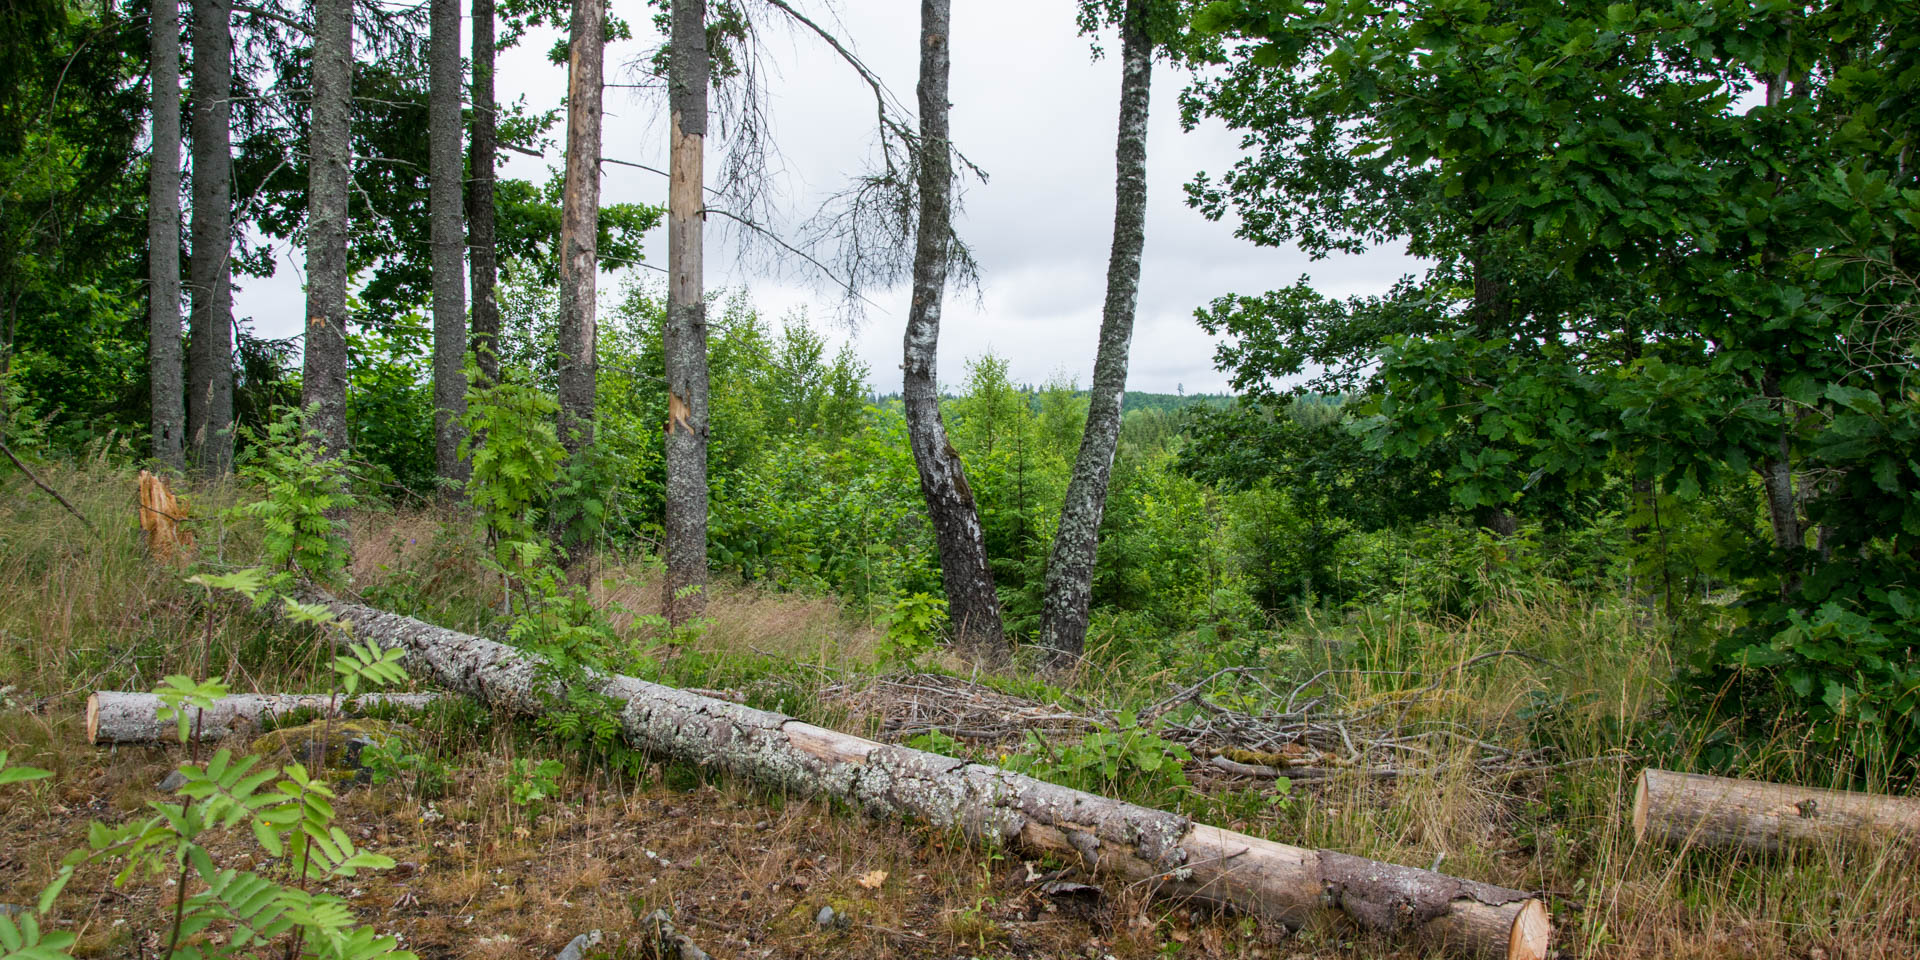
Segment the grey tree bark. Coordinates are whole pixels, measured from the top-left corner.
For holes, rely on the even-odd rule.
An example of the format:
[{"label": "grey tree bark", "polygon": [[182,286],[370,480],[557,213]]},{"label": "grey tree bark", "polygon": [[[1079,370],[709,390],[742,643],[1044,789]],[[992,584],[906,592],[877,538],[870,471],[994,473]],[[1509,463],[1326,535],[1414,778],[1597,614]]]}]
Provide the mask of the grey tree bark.
[{"label": "grey tree bark", "polygon": [[668,240],[668,299],[663,348],[670,412],[664,427],[666,482],[665,522],[667,571],[663,586],[665,610],[670,623],[678,625],[698,615],[705,608],[708,573],[707,538],[707,452],[709,433],[709,380],[703,276],[703,207],[705,131],[707,126],[710,67],[705,28],[706,0],[674,0],[671,11],[669,90],[671,122]]},{"label": "grey tree bark", "polygon": [[232,461],[233,385],[231,295],[231,108],[232,62],[231,9],[229,0],[193,0],[194,42],[192,65],[192,188],[190,286],[191,306],[187,409],[187,439],[193,463],[200,472],[216,476],[230,472]]},{"label": "grey tree bark", "polygon": [[597,247],[605,26],[605,0],[572,0],[566,165],[561,224],[558,350],[558,433],[569,451],[576,452],[591,444],[595,411]]},{"label": "grey tree bark", "polygon": [[494,76],[496,51],[494,0],[473,0],[472,87],[473,114],[470,144],[468,208],[468,244],[471,274],[470,343],[483,384],[497,383],[499,371],[496,343],[500,324],[495,288],[497,280],[496,231],[494,202],[497,149],[497,111]]},{"label": "grey tree bark", "polygon": [[431,0],[430,25],[429,156],[434,345],[433,378],[436,475],[444,481],[463,481],[467,475],[466,463],[457,455],[462,433],[459,421],[466,411],[464,362],[467,343],[464,261],[466,238],[462,220],[465,170],[462,143],[464,120],[461,108],[462,53],[460,0]]},{"label": "grey tree bark", "polygon": [[959,455],[947,438],[939,406],[937,351],[942,305],[950,257],[952,195],[952,162],[949,132],[950,0],[922,0],[921,55],[918,101],[920,113],[919,176],[919,213],[912,273],[912,295],[903,342],[903,406],[922,491],[934,530],[955,641],[974,656],[990,662],[1004,661],[1009,651],[978,513]]},{"label": "grey tree bark", "polygon": [[184,471],[186,424],[180,300],[180,238],[182,219],[180,196],[181,127],[180,106],[180,28],[178,0],[153,0],[151,7],[151,35],[152,153],[149,171],[149,350],[152,456],[158,466]]},{"label": "grey tree bark", "polygon": [[1146,193],[1146,149],[1153,50],[1147,27],[1146,0],[1128,0],[1122,20],[1122,72],[1116,158],[1116,205],[1106,293],[1086,423],[1047,568],[1040,641],[1049,651],[1050,664],[1059,669],[1078,661],[1084,649],[1100,528],[1118,442],[1145,235]]},{"label": "grey tree bark", "polygon": [[346,400],[347,368],[347,265],[352,59],[352,0],[313,0],[314,42],[313,83],[308,146],[310,169],[307,266],[308,279],[301,404],[310,410],[309,426],[321,432],[329,458],[343,455],[347,448]]},{"label": "grey tree bark", "polygon": [[[235,694],[220,698],[207,710],[192,709],[189,713],[189,737],[202,742],[218,741],[232,735],[238,727],[252,726],[256,731],[264,718],[287,716],[302,710],[325,716],[341,716],[363,713],[376,706],[393,706],[413,710],[425,709],[439,697],[433,693],[368,694],[349,696],[320,693],[316,694]],[[88,697],[85,714],[86,734],[91,745],[177,741],[178,721],[158,717],[162,702],[156,693],[97,691]]]},{"label": "grey tree bark", "polygon": [[[797,793],[837,797],[878,817],[916,819],[1035,857],[1056,857],[1101,879],[1125,880],[1173,897],[1226,904],[1293,927],[1335,911],[1362,926],[1472,957],[1543,959],[1552,931],[1545,905],[1523,892],[1325,850],[1294,847],[1046,782],[999,768],[864,739],[785,716],[621,675],[588,675],[586,687],[619,703],[621,731],[631,746]],[[361,605],[308,596],[325,603],[363,640],[406,652],[408,669],[498,708],[537,715],[554,694],[540,659],[502,644]]]}]

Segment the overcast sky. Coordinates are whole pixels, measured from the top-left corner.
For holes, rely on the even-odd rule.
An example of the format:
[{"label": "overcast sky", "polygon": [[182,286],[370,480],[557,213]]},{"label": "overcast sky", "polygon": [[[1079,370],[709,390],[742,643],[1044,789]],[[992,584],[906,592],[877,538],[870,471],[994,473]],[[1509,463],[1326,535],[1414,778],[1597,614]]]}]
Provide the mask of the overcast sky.
[{"label": "overcast sky", "polygon": [[[957,228],[974,249],[982,269],[982,295],[948,291],[940,349],[942,383],[960,383],[968,360],[991,350],[1008,360],[1015,380],[1038,383],[1060,372],[1086,385],[1092,365],[1111,233],[1119,68],[1115,38],[1102,38],[1112,53],[1096,62],[1076,28],[1073,0],[958,0],[953,15],[952,129],[955,142],[991,179],[968,187]],[[1154,392],[1224,390],[1226,377],[1212,368],[1213,342],[1193,320],[1194,309],[1227,292],[1259,293],[1308,274],[1321,291],[1337,296],[1381,291],[1418,264],[1395,250],[1314,262],[1297,251],[1259,248],[1233,237],[1230,223],[1210,223],[1185,205],[1182,185],[1198,171],[1223,172],[1238,155],[1236,137],[1216,124],[1183,134],[1175,99],[1187,76],[1160,64],[1155,70],[1148,158],[1150,211],[1128,388]],[[780,155],[773,171],[781,208],[796,220],[856,171],[872,148],[872,97],[840,60],[811,35],[768,28],[772,124]],[[747,288],[764,315],[775,321],[799,309],[834,340],[852,339],[880,392],[897,390],[907,285],[869,294],[876,304],[856,326],[839,319],[836,295],[787,270],[742,264],[734,254],[734,235],[709,221],[708,288]],[[823,14],[911,110],[917,75],[918,4],[907,0],[844,0]],[[664,107],[658,92],[608,89],[603,156],[666,167]],[[235,310],[265,336],[293,336],[301,329],[303,254],[293,249],[272,280],[245,280]],[[558,34],[549,30],[502,54],[498,77],[501,101],[523,97],[536,110],[558,107],[565,93],[566,70],[545,58]],[[633,82],[631,64],[658,44],[647,8],[625,1],[613,13],[631,19],[636,39],[608,48],[609,83]],[[609,164],[603,168],[603,202],[665,203],[665,179],[645,171]],[[544,160],[504,152],[504,176],[543,181],[563,164],[558,144]],[[665,229],[649,237],[647,260],[665,266]],[[602,274],[603,304],[618,291],[619,275]],[[828,9],[814,0],[796,5],[817,13]]]}]

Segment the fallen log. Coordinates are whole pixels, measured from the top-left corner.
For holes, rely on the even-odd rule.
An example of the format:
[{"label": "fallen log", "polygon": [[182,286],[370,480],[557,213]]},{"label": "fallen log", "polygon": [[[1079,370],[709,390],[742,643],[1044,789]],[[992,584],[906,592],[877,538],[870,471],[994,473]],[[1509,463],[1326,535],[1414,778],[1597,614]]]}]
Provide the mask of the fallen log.
[{"label": "fallen log", "polygon": [[[355,697],[334,697],[328,694],[238,694],[220,698],[210,710],[189,712],[189,736],[204,741],[218,741],[230,735],[237,726],[247,725],[257,730],[266,718],[288,716],[301,709],[319,716],[347,716],[364,713],[377,705],[389,705],[412,709],[423,709],[438,697],[434,693],[413,694],[367,694]],[[153,693],[98,691],[89,696],[86,707],[86,731],[90,744],[142,743],[178,739],[178,721],[160,719],[161,699]]]},{"label": "fallen log", "polygon": [[[620,675],[594,675],[587,679],[595,691],[624,704],[620,719],[625,738],[635,747],[794,792],[839,797],[879,816],[913,818],[1037,856],[1055,855],[1096,875],[1142,882],[1162,893],[1222,903],[1296,927],[1329,910],[1339,910],[1367,929],[1397,934],[1468,955],[1497,958],[1545,958],[1551,927],[1544,903],[1519,891],[1333,852],[1301,848],[1190,821],[1185,817],[1071,789],[1005,770],[837,732],[792,718]],[[362,639],[406,651],[409,669],[491,705],[533,715],[543,708],[541,659],[505,645],[369,607],[311,594],[303,599],[325,603]]]},{"label": "fallen log", "polygon": [[1887,796],[1666,771],[1648,768],[1638,777],[1632,815],[1636,840],[1674,846],[1735,847],[1774,852],[1792,844],[1861,841],[1880,843],[1899,838],[1920,841],[1920,798]]}]

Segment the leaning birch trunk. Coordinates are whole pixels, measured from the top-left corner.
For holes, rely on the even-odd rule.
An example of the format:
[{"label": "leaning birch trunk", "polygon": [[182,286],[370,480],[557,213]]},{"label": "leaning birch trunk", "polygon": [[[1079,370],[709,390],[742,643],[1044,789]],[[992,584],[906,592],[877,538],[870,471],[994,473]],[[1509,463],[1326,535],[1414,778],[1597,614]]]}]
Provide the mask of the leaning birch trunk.
[{"label": "leaning birch trunk", "polygon": [[1638,778],[1632,815],[1636,839],[1672,846],[1696,846],[1774,851],[1796,844],[1867,842],[1881,845],[1894,838],[1920,842],[1920,797],[1894,797],[1665,771],[1648,768]]},{"label": "leaning birch trunk", "polygon": [[[265,718],[287,716],[301,709],[322,716],[348,716],[364,713],[375,706],[392,706],[413,710],[424,709],[439,697],[435,693],[412,694],[366,694],[355,697],[337,697],[330,694],[238,694],[221,698],[201,715],[189,715],[189,731],[198,741],[209,742],[227,738],[241,725],[258,729]],[[144,743],[174,740],[178,737],[177,720],[160,720],[161,700],[156,694],[106,691],[90,694],[86,708],[86,731],[90,744]]]},{"label": "leaning birch trunk", "polygon": [[[1522,892],[1327,851],[1298,848],[1190,821],[1184,817],[1054,785],[1002,769],[855,737],[785,716],[613,674],[589,679],[595,691],[624,704],[620,719],[624,736],[634,747],[723,771],[771,787],[841,798],[877,816],[907,817],[961,830],[976,840],[1008,844],[1031,854],[1062,856],[1098,876],[1153,883],[1161,893],[1224,903],[1295,927],[1328,910],[1342,911],[1364,928],[1405,936],[1477,957],[1545,958],[1551,928],[1544,904]],[[498,643],[372,608],[318,597],[362,639],[408,652],[407,665],[456,691],[516,712],[535,714],[544,709],[539,658]]]}]

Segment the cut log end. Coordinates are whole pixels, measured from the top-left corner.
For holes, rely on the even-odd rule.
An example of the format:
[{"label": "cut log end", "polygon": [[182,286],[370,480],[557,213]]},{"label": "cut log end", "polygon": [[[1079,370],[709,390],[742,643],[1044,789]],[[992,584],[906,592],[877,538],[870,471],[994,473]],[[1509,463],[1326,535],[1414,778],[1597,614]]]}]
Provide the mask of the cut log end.
[{"label": "cut log end", "polygon": [[1528,899],[1520,910],[1511,927],[1507,955],[1510,960],[1546,960],[1551,935],[1551,922],[1549,912],[1542,901],[1535,899]]},{"label": "cut log end", "polygon": [[1645,842],[1648,825],[1649,779],[1650,771],[1643,769],[1637,778],[1632,811],[1632,827],[1636,843]]},{"label": "cut log end", "polygon": [[90,694],[86,702],[85,721],[87,738],[90,745],[98,745],[99,720],[100,706],[98,692]]}]

